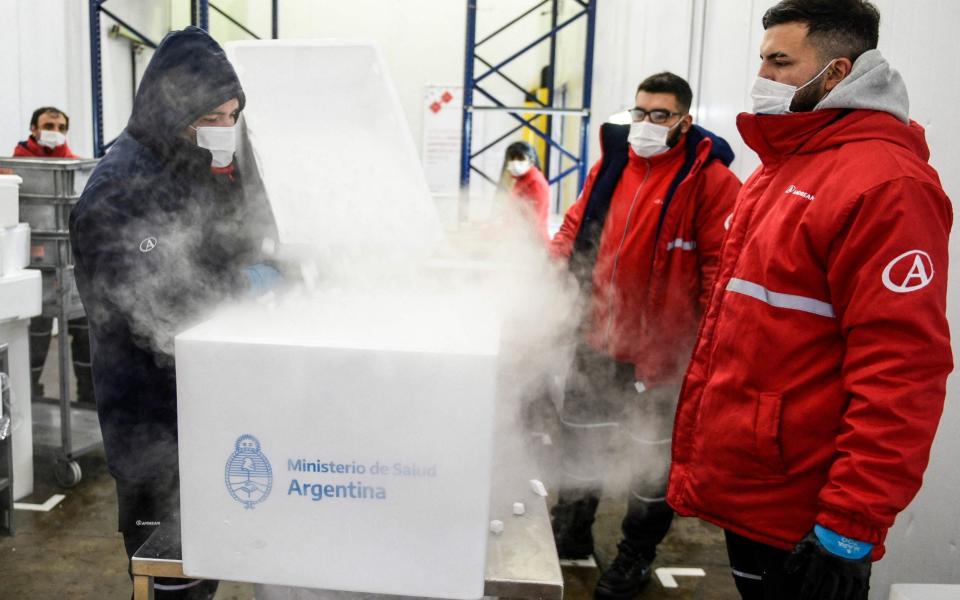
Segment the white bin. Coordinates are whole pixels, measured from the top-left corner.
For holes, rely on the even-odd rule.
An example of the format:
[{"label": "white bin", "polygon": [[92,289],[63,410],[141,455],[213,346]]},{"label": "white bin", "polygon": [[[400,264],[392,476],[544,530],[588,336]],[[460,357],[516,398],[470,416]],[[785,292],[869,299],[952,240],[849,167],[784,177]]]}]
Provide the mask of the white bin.
[{"label": "white bin", "polygon": [[483,595],[490,484],[490,465],[499,336],[495,317],[467,313],[449,299],[340,296],[312,301],[304,310],[257,308],[254,312],[228,311],[176,337],[181,489],[183,572],[193,576],[335,590],[451,598],[478,598]]}]

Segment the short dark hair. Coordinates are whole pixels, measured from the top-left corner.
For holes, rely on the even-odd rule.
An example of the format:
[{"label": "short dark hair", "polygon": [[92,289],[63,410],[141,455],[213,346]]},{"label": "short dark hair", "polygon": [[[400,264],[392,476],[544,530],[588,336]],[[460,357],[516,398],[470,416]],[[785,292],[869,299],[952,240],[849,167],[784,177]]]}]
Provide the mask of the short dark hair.
[{"label": "short dark hair", "polygon": [[637,93],[643,91],[649,93],[668,93],[674,95],[680,108],[682,113],[687,113],[692,105],[693,94],[690,86],[686,80],[670,72],[661,72],[648,77],[640,83],[637,89]]},{"label": "short dark hair", "polygon": [[63,116],[65,119],[67,128],[69,131],[69,117],[62,111],[55,107],[49,106],[36,109],[33,113],[30,122],[30,127],[37,127],[40,116],[48,113],[53,114],[54,117],[59,116]]},{"label": "short dark hair", "polygon": [[845,57],[853,61],[868,50],[874,49],[878,47],[880,15],[878,10],[869,0],[783,0],[765,12],[762,23],[765,30],[777,25],[798,22],[808,25],[808,36],[822,59],[829,59]]}]

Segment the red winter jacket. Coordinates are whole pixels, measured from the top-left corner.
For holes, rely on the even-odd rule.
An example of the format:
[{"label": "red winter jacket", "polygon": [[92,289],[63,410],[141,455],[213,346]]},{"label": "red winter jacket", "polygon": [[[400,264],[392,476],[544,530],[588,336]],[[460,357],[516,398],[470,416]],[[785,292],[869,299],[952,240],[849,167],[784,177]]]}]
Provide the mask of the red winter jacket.
[{"label": "red winter jacket", "polygon": [[536,166],[532,166],[525,174],[515,179],[515,183],[510,193],[510,198],[519,204],[524,214],[535,227],[538,234],[544,241],[548,241],[548,220],[550,197],[550,186],[543,174]]},{"label": "red winter jacket", "polygon": [[883,556],[885,533],[918,490],[944,403],[946,377],[953,367],[946,308],[948,241],[953,212],[935,171],[927,164],[929,154],[922,128],[874,110],[823,110],[781,116],[741,114],[737,123],[746,143],[759,154],[763,164],[742,187],[721,258],[720,272],[682,390],[675,426],[668,501],[681,515],[696,516],[764,544],[789,550],[817,523],[846,536],[875,544],[873,559]]},{"label": "red winter jacket", "polygon": [[[687,132],[683,144],[649,162],[628,152],[627,127],[606,124],[601,131],[602,158],[592,168],[579,200],[571,206],[549,249],[553,257],[570,258],[572,269],[582,240],[584,215],[592,215],[599,194],[621,200],[619,183],[641,167],[644,171],[633,175],[640,186],[627,191],[629,198],[656,205],[654,211],[631,210],[630,206],[610,206],[609,213],[594,217],[601,231],[592,270],[584,276],[591,282],[585,336],[590,345],[618,361],[635,364],[635,377],[649,386],[680,382],[695,341],[697,329],[717,267],[726,216],[730,214],[741,183],[727,167],[734,155],[724,140],[697,126]],[[637,214],[652,216],[653,222],[640,222]]]},{"label": "red winter jacket", "polygon": [[41,145],[30,135],[27,140],[19,142],[15,147],[13,157],[19,157],[56,158],[77,158],[66,143],[52,149]]}]

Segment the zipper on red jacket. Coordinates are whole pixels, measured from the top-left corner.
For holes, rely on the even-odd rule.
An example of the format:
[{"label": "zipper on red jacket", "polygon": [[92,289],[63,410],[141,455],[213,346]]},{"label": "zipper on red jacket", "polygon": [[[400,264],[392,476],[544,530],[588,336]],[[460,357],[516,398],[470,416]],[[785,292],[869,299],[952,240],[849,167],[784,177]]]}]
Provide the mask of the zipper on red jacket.
[{"label": "zipper on red jacket", "polygon": [[[724,290],[717,300],[716,315],[709,334],[709,347],[705,348],[706,356],[706,361],[703,380],[703,387],[697,400],[694,423],[693,437],[696,438],[700,430],[703,404],[702,399],[706,386],[713,374],[715,366],[716,331],[719,329],[723,306],[729,294]],[[742,250],[747,240],[756,209],[763,199],[762,192],[749,207],[747,213],[738,221],[743,232],[733,263],[726,272],[722,270],[723,266],[723,256],[720,257],[721,262],[716,285],[720,285],[724,279],[729,279],[736,271],[742,257]],[[725,244],[733,241],[734,228],[730,227]],[[768,189],[771,181],[767,180],[764,190]],[[708,316],[706,312],[702,318],[705,324]],[[762,174],[766,172],[769,167],[763,166]],[[698,332],[698,339],[702,337],[705,332]],[[770,178],[776,177],[776,172],[772,172]],[[746,186],[740,190],[744,193]],[[755,180],[752,185],[757,185]],[[713,307],[707,307],[709,311]]]},{"label": "zipper on red jacket", "polygon": [[[655,233],[650,271],[650,285],[647,286],[644,294],[643,305],[644,309],[641,314],[641,327],[646,331],[646,324],[647,310],[650,305],[650,298],[652,290],[654,286],[653,280],[660,248],[660,242],[663,232],[662,228]],[[679,195],[680,190],[700,167],[700,161],[698,158],[686,176],[677,186],[673,194],[673,199]],[[665,205],[665,210],[662,221],[666,222],[667,215],[666,214],[669,210],[669,206]]]},{"label": "zipper on red jacket", "polygon": [[625,242],[629,229],[631,219],[640,193],[643,189],[647,181],[652,170],[650,159],[644,159],[647,168],[643,179],[637,189],[634,196],[626,218],[622,238],[614,256],[609,285],[610,292],[608,300],[608,310],[607,325],[605,333],[605,342],[609,346],[610,342],[610,338],[613,322],[613,290],[621,252]]}]

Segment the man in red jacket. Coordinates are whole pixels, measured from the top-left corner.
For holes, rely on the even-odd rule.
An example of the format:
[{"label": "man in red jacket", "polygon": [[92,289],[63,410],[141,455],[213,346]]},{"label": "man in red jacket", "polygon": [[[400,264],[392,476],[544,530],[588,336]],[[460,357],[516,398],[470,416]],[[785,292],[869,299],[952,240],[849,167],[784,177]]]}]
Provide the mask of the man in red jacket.
[{"label": "man in red jacket", "polygon": [[41,107],[34,111],[30,124],[30,135],[27,140],[19,142],[14,149],[14,157],[61,158],[77,158],[67,144],[67,135],[69,128],[69,118],[65,113],[54,107]]},{"label": "man in red jacket", "polygon": [[[30,123],[30,135],[27,140],[19,142],[14,149],[14,156],[28,158],[78,158],[69,148],[66,137],[69,129],[69,117],[62,111],[54,107],[48,106],[38,108],[33,112]],[[77,382],[77,400],[81,402],[94,403],[91,374],[88,323],[84,316],[69,321],[68,328],[70,336],[74,370]],[[40,381],[50,345],[53,319],[48,317],[36,317],[30,320],[30,360],[32,387],[32,395],[38,398],[44,396],[44,387]]]},{"label": "man in red jacket", "polygon": [[871,3],[861,0],[783,0],[765,13],[759,76],[753,90],[754,114],[740,114],[737,127],[763,163],[741,189],[721,258],[718,278],[683,388],[676,418],[668,500],[679,514],[697,516],[725,528],[735,583],[745,599],[867,599],[871,561],[883,557],[886,531],[918,491],[941,414],[952,356],[945,310],[951,206],[929,161],[923,129],[909,119],[907,93],[902,79],[877,52],[879,13]]},{"label": "man in red jacket", "polygon": [[664,499],[670,452],[670,436],[680,380],[695,341],[698,323],[715,275],[726,218],[730,215],[740,183],[728,167],[734,156],[726,141],[691,123],[692,90],[685,80],[671,73],[659,73],[640,83],[630,126],[606,124],[601,128],[602,159],[593,166],[579,200],[571,207],[550,247],[551,255],[569,260],[570,269],[580,282],[586,304],[582,334],[568,378],[561,416],[563,474],[558,504],[553,509],[554,534],[561,558],[584,558],[593,552],[591,528],[605,476],[622,464],[629,465],[632,477],[618,555],[597,583],[596,598],[625,600],[634,597],[649,579],[657,546],[669,529],[674,514]]}]

